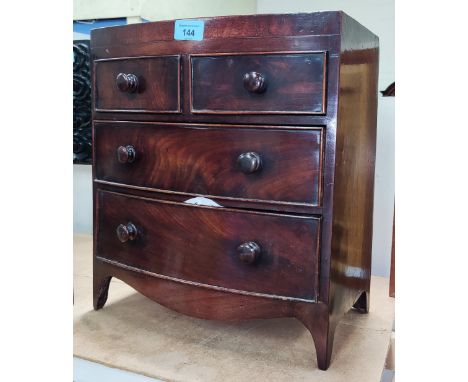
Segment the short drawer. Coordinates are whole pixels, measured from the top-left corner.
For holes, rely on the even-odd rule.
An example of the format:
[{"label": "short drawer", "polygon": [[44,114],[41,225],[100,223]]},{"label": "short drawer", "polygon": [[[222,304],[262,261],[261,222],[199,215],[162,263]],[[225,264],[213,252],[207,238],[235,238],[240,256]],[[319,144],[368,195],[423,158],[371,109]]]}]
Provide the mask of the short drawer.
[{"label": "short drawer", "polygon": [[312,216],[298,216],[244,211],[232,209],[201,207],[124,195],[110,192],[97,191],[97,243],[96,256],[119,266],[149,273],[156,277],[171,278],[175,281],[194,283],[238,291],[313,300],[317,294],[320,219]]},{"label": "short drawer", "polygon": [[160,113],[180,113],[180,56],[162,56],[160,57],[147,57],[101,60],[96,60],[94,69],[95,87],[95,111],[114,111]]},{"label": "short drawer", "polygon": [[317,53],[231,55],[191,56],[191,108],[193,113],[205,113],[286,114],[325,114],[326,58],[326,52]]},{"label": "short drawer", "polygon": [[271,128],[237,128],[157,124],[96,122],[94,135],[95,157],[95,174],[98,181],[109,182],[181,193],[191,195],[200,195],[224,198],[233,198],[251,201],[267,201],[275,203],[292,203],[316,206],[321,202],[322,128],[312,128],[305,130],[286,130]]}]

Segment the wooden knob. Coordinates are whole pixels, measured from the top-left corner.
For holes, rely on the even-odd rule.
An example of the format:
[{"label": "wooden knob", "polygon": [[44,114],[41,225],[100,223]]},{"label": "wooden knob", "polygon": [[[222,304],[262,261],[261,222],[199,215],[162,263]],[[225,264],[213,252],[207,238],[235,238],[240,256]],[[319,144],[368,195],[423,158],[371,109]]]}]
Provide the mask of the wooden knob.
[{"label": "wooden knob", "polygon": [[254,152],[247,152],[240,155],[239,156],[237,160],[237,164],[240,169],[243,173],[248,174],[253,173],[261,169],[261,159],[260,155]]},{"label": "wooden knob", "polygon": [[257,261],[260,257],[261,253],[261,249],[259,245],[252,241],[251,242],[247,242],[240,245],[237,249],[239,257],[240,260],[244,263],[248,264],[252,264]]},{"label": "wooden knob", "polygon": [[116,78],[116,82],[118,87],[120,91],[129,93],[133,93],[137,91],[139,83],[138,82],[138,78],[136,75],[132,74],[119,73]]},{"label": "wooden knob", "polygon": [[252,72],[245,73],[243,79],[244,88],[248,91],[250,92],[259,94],[265,92],[267,87],[267,83],[265,77],[261,74],[257,72],[252,71]]},{"label": "wooden knob", "polygon": [[136,155],[136,151],[134,147],[130,145],[125,145],[127,146],[119,146],[117,150],[117,158],[118,162],[123,163],[130,163],[134,162]]},{"label": "wooden knob", "polygon": [[130,222],[126,224],[127,225],[121,224],[119,225],[116,230],[117,236],[120,241],[120,242],[124,243],[130,240],[130,241],[135,240],[136,237],[138,232],[136,226],[132,223]]}]

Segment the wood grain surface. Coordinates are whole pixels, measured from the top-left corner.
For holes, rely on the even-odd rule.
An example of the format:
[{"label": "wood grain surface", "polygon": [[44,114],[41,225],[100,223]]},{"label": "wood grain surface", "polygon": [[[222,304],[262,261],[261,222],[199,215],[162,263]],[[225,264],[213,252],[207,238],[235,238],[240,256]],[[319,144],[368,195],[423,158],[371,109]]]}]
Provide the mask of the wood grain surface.
[{"label": "wood grain surface", "polygon": [[[198,56],[191,56],[191,91],[192,112],[203,113],[239,113],[260,114],[267,113],[278,114],[283,113],[323,114],[325,110],[324,102],[326,78],[326,53],[280,54],[224,55]],[[262,88],[246,87],[243,78],[252,72],[262,80]]]},{"label": "wood grain surface", "polygon": [[[149,57],[103,60],[95,61],[94,73],[96,77],[94,99],[95,110],[106,111],[148,112],[153,113],[163,112],[172,113],[180,111],[180,56]],[[123,91],[119,83],[119,74],[131,75],[137,78],[137,86],[131,91]]]},{"label": "wood grain surface", "polygon": [[[154,124],[108,123],[96,122],[94,140],[96,160],[96,178],[99,180],[172,191],[211,196],[223,196],[233,198],[319,205],[321,192],[322,138],[322,128],[296,131],[292,130],[247,128],[240,129],[210,125],[198,126],[171,126]],[[256,152],[261,159],[261,166],[257,171],[247,174],[243,172],[238,163],[239,156],[249,152]],[[130,163],[120,163],[117,156],[118,147],[130,145],[136,150],[135,159]]]},{"label": "wood grain surface", "polygon": [[[315,217],[304,217],[194,206],[141,198],[106,192],[98,192],[100,209],[98,213],[97,256],[146,271],[187,281],[249,292],[293,297],[312,300],[316,299],[320,219]],[[245,264],[239,257],[238,246],[251,241],[257,243],[261,250],[258,261],[252,264]],[[116,231],[118,225],[130,223],[138,229],[135,239],[122,243]]]},{"label": "wood grain surface", "polygon": [[[369,310],[378,71],[378,37],[342,12],[319,12],[309,14],[239,16],[204,19],[205,33],[203,41],[178,41],[173,39],[174,23],[170,21],[101,29],[92,31],[91,57],[95,64],[93,81],[95,102],[108,110],[93,110],[94,168],[94,308],[101,309],[106,301],[110,278],[117,277],[152,299],[176,311],[203,318],[230,319],[294,316],[306,326],[314,338],[319,368],[325,370],[330,364],[336,324],[352,306],[363,314]],[[162,56],[178,56],[178,65],[171,61],[164,64],[167,76],[147,93],[127,92],[136,88],[134,76],[120,77],[120,91],[114,80],[119,73],[134,74],[140,78],[157,77],[154,65],[141,65]],[[209,196],[230,208],[190,207],[180,203],[190,196]]]}]

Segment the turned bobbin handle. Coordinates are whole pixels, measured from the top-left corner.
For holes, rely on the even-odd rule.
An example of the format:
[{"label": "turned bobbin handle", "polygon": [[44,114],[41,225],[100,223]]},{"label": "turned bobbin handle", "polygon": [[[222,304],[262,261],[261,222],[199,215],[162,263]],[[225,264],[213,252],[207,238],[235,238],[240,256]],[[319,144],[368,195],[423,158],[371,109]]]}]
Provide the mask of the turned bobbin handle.
[{"label": "turned bobbin handle", "polygon": [[117,86],[121,92],[133,93],[137,91],[138,89],[139,84],[138,77],[135,75],[130,73],[128,74],[123,73],[119,73],[116,78],[116,82]]},{"label": "turned bobbin handle", "polygon": [[256,243],[252,241],[248,242],[246,242],[240,245],[237,249],[238,255],[241,262],[248,264],[252,264],[257,261],[260,257],[261,253],[261,249],[259,245]]},{"label": "turned bobbin handle", "polygon": [[259,154],[254,152],[245,152],[247,153],[242,153],[237,159],[237,164],[239,168],[243,173],[248,174],[253,173],[260,170],[262,162]]},{"label": "turned bobbin handle", "polygon": [[266,91],[267,86],[267,82],[265,77],[260,73],[254,71],[250,71],[252,72],[245,73],[243,77],[243,82],[244,88],[248,91],[252,93],[260,94]]},{"label": "turned bobbin handle", "polygon": [[138,231],[136,227],[133,223],[129,222],[126,224],[121,224],[117,227],[116,232],[118,238],[121,243],[124,243],[128,241],[133,241],[137,237]]},{"label": "turned bobbin handle", "polygon": [[123,164],[126,163],[132,163],[135,159],[136,155],[136,151],[134,147],[130,145],[125,145],[127,146],[119,146],[117,149],[117,158],[118,162]]}]

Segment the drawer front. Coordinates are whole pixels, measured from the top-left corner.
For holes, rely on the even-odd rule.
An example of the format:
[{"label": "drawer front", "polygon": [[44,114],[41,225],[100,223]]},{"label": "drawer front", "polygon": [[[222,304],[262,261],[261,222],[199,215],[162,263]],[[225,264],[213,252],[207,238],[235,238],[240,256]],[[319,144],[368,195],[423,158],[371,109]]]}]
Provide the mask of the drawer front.
[{"label": "drawer front", "polygon": [[[295,130],[201,127],[169,125],[121,123],[95,123],[94,143],[95,149],[96,176],[98,180],[182,193],[190,195],[199,195],[257,201],[270,201],[274,203],[291,203],[313,205],[319,205],[321,189],[321,160],[322,132],[320,128],[305,130]],[[124,152],[134,150],[134,157],[128,159]],[[119,157],[119,149],[124,151],[123,158]]]},{"label": "drawer front", "polygon": [[242,211],[230,209],[201,207],[134,197],[99,190],[98,196],[97,228],[97,257],[135,269],[153,273],[156,277],[161,276],[212,286],[247,292],[306,299],[315,299],[317,294],[318,250],[320,223],[319,218]]},{"label": "drawer front", "polygon": [[163,113],[175,113],[180,112],[180,56],[164,56],[162,57],[151,57],[122,59],[100,60],[95,61],[95,111],[117,111]]},{"label": "drawer front", "polygon": [[326,55],[323,51],[319,53],[244,55],[192,56],[191,60],[192,80],[191,103],[192,113],[235,113],[258,114],[266,113],[303,114],[325,114]]}]

